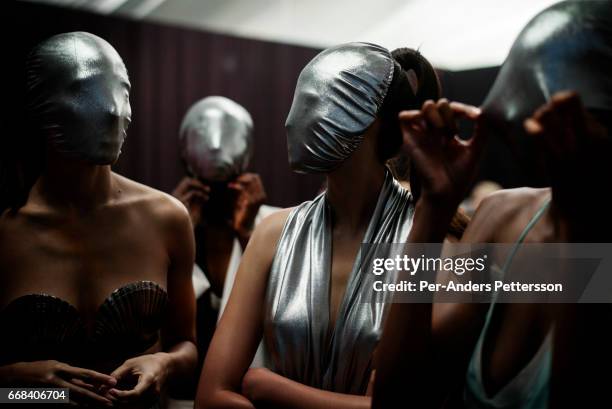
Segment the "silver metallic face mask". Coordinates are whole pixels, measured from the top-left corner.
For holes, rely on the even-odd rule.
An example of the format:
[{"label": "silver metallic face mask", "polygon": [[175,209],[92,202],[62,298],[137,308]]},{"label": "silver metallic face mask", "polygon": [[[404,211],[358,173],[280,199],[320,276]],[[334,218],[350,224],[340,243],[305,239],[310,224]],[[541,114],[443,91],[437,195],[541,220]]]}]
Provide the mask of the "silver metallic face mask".
[{"label": "silver metallic face mask", "polygon": [[30,118],[37,130],[45,136],[51,149],[65,156],[82,160],[98,165],[106,165],[114,163],[120,155],[122,145],[126,137],[126,131],[131,120],[131,109],[129,100],[130,84],[125,65],[116,50],[106,41],[92,34],[83,32],[75,32],[56,35],[46,40],[35,48],[30,55],[27,62],[27,107]]},{"label": "silver metallic face mask", "polygon": [[243,173],[247,168],[252,152],[252,138],[253,122],[251,116],[242,106],[227,98],[219,96],[213,96],[202,99],[192,106],[184,117],[180,130],[179,138],[181,155],[187,166],[190,173],[204,180],[214,182],[225,182]]},{"label": "silver metallic face mask", "polygon": [[393,77],[394,61],[389,51],[382,47],[367,43],[349,43],[327,49],[316,56],[302,71],[298,79],[292,106],[285,124],[287,132],[289,162],[294,171],[302,173],[322,173],[331,171],[351,155],[363,140],[364,133],[375,120]]},{"label": "silver metallic face mask", "polygon": [[540,13],[529,22],[517,38],[494,83],[483,105],[484,111],[493,118],[512,126],[522,134],[524,120],[543,104],[550,100],[553,94],[560,91],[574,90],[578,93],[587,109],[612,111],[612,8],[610,2],[596,1],[564,1],[553,5]]}]

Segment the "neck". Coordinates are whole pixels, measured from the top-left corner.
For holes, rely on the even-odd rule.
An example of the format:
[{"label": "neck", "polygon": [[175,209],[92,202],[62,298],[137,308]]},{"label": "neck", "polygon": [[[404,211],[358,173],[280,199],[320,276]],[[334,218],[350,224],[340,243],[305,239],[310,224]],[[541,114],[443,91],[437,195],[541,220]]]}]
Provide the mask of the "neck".
[{"label": "neck", "polygon": [[341,225],[354,230],[367,226],[377,203],[378,196],[382,187],[385,175],[385,166],[377,162],[367,165],[358,163],[349,159],[337,169],[327,176],[327,198],[331,206],[334,225]]},{"label": "neck", "polygon": [[62,158],[49,152],[46,158],[46,163],[42,173],[32,189],[33,196],[39,197],[51,205],[64,208],[79,210],[91,210],[108,202],[112,193],[112,181],[110,165],[94,165],[78,160]]}]

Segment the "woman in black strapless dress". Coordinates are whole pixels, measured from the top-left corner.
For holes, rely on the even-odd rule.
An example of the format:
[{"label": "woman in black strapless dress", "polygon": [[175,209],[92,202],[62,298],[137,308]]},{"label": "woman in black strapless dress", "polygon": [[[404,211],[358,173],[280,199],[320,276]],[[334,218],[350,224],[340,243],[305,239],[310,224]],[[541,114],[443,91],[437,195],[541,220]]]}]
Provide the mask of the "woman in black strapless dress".
[{"label": "woman in black strapless dress", "polygon": [[76,32],[57,35],[38,45],[27,59],[26,106],[29,132],[14,144],[13,172],[0,189],[0,387],[40,386],[69,388],[71,400],[81,406],[156,407],[162,389],[168,384],[193,375],[197,357],[194,341],[195,304],[191,275],[194,258],[193,234],[187,210],[170,196],[115,174],[110,167],[118,158],[131,116],[129,100],[130,85],[125,66],[114,48],[104,40],[89,33]]}]

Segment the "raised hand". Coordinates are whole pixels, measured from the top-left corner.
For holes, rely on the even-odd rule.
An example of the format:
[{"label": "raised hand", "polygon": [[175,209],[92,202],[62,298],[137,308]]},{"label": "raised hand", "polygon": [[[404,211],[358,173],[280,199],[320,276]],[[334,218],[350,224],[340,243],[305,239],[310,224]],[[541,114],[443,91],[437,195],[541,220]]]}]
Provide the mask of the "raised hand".
[{"label": "raised hand", "polygon": [[210,187],[204,184],[195,178],[189,177],[184,177],[180,182],[172,193],[172,195],[182,202],[188,210],[194,227],[200,223],[202,219],[202,208],[204,203],[208,201],[210,192]]},{"label": "raised hand", "polygon": [[[414,164],[421,182],[421,198],[430,202],[442,204],[454,209],[463,198],[476,174],[478,164],[485,141],[484,122],[479,108],[455,102],[450,103],[445,99],[441,99],[437,102],[426,101],[421,110],[403,111],[399,115],[404,141],[404,148]],[[469,140],[461,140],[457,134],[458,126],[457,122],[459,118],[466,118],[475,122],[475,132]]]},{"label": "raised hand", "polygon": [[259,175],[252,173],[246,173],[241,175],[227,186],[237,193],[232,220],[232,227],[240,239],[248,240],[253,230],[256,217],[260,207],[265,201],[267,197]]},{"label": "raised hand", "polygon": [[597,209],[599,203],[607,203],[605,188],[601,183],[611,172],[610,154],[612,154],[612,145],[608,131],[587,112],[577,94],[573,92],[560,92],[552,96],[550,101],[539,108],[524,124],[527,133],[538,140],[545,152],[555,205],[561,216],[579,230],[597,229],[597,225],[602,226],[601,220],[588,220],[592,216],[596,218],[600,212],[605,213],[608,209]]}]

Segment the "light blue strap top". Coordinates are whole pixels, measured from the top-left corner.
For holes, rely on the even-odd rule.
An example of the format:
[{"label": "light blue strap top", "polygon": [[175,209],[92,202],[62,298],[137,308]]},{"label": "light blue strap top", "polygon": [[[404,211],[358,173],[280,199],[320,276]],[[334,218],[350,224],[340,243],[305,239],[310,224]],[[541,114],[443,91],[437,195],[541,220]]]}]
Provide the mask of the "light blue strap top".
[{"label": "light blue strap top", "polygon": [[[467,408],[488,409],[542,409],[548,406],[549,383],[552,361],[552,330],[548,333],[537,352],[525,367],[510,381],[493,396],[488,396],[484,388],[482,377],[482,350],[484,339],[489,327],[495,303],[495,298],[489,308],[483,328],[468,367],[464,399]],[[523,230],[507,258],[501,270],[502,275],[507,271],[512,263],[513,259],[527,235],[533,227],[540,219],[550,205],[549,198],[540,208]]]}]

